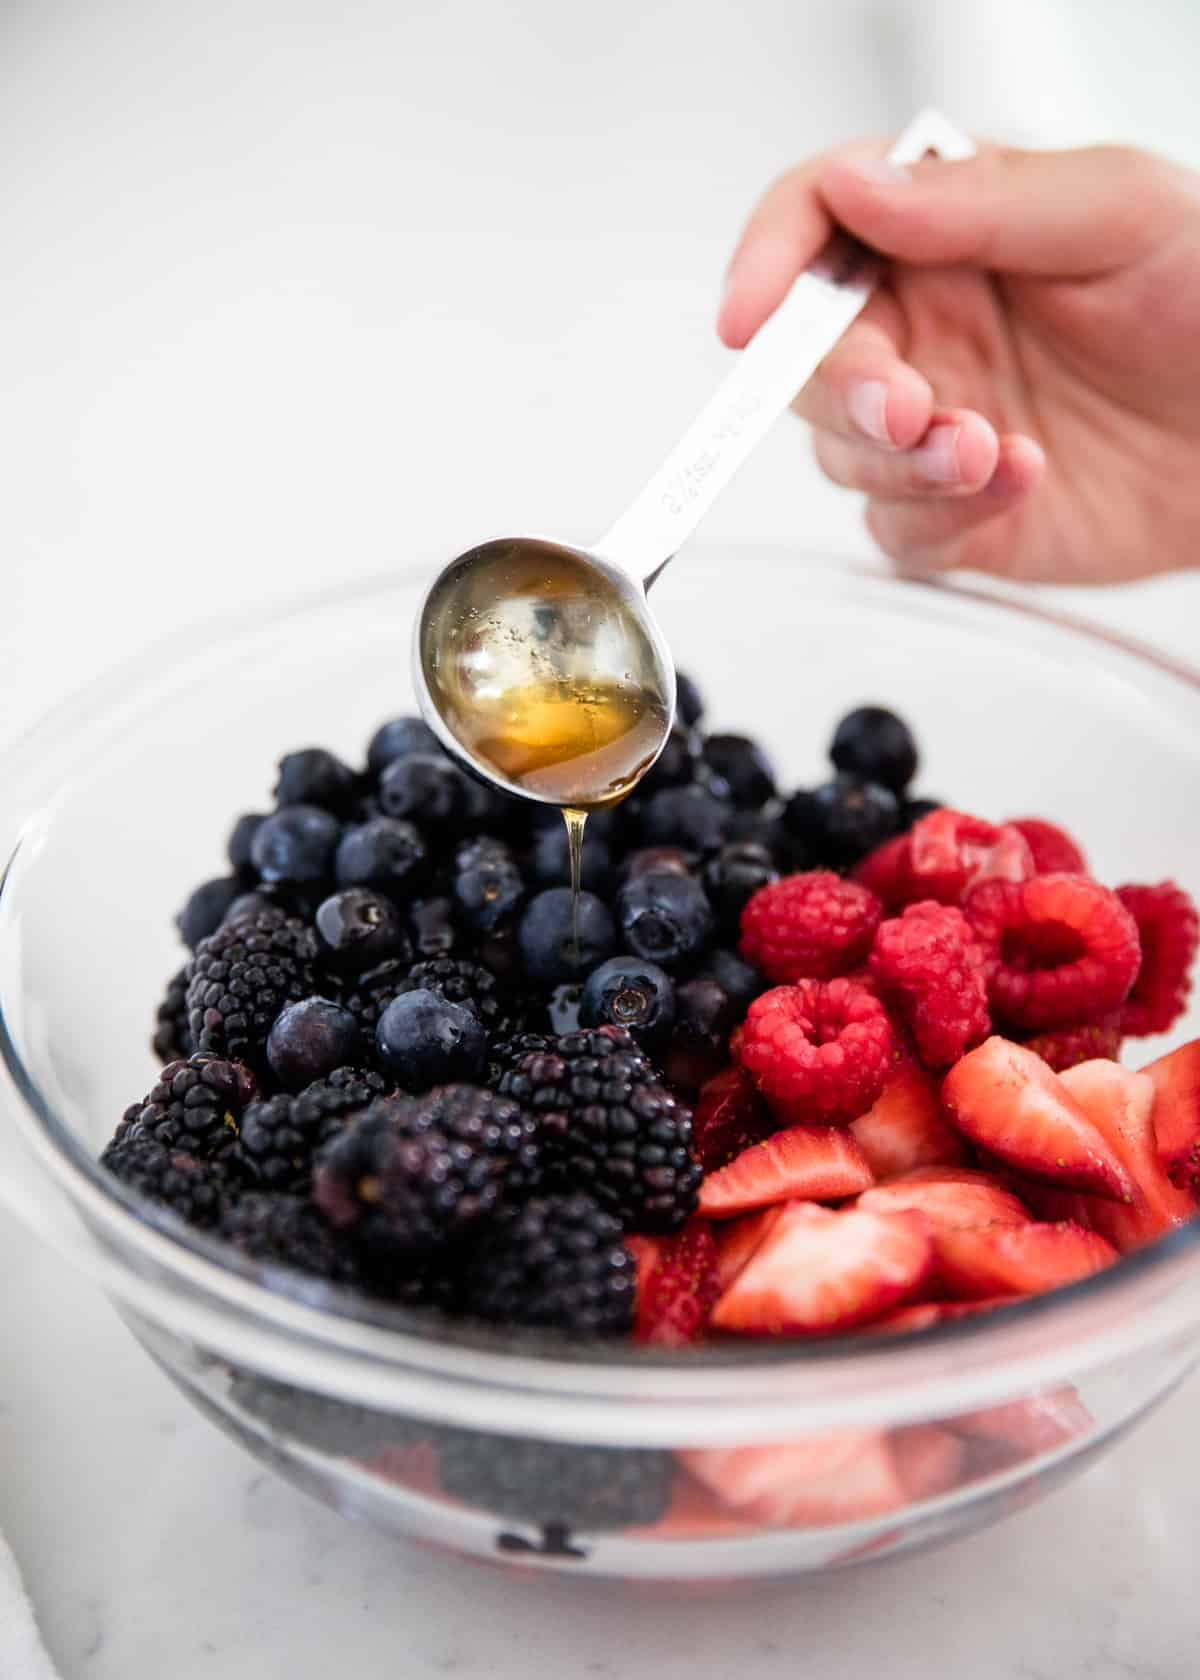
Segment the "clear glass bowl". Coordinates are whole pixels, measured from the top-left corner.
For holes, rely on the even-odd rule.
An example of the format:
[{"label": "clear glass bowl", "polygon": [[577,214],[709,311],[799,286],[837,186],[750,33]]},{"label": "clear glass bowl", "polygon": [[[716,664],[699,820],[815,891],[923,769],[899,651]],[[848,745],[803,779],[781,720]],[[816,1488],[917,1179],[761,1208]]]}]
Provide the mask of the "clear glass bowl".
[{"label": "clear glass bowl", "polygon": [[[353,756],[381,717],[409,708],[408,632],[421,581],[411,573],[177,639],[61,708],[0,765],[10,809],[25,822],[0,895],[0,1019],[9,1124],[0,1129],[0,1192],[34,1228],[102,1285],[153,1357],[200,1407],[262,1459],[350,1515],[466,1553],[577,1572],[652,1577],[726,1577],[819,1570],[968,1531],[1040,1495],[1160,1400],[1200,1356],[1200,1249],[1194,1224],[1093,1279],[1024,1304],[913,1334],[663,1352],[622,1345],[599,1352],[529,1335],[489,1334],[338,1296],[336,1290],[238,1260],[164,1216],[148,1222],[95,1161],[124,1105],[151,1082],[147,1018],[178,958],[170,918],[192,883],[217,871],[232,815],[262,805],[279,753],[316,740]],[[694,550],[666,576],[655,597],[671,645],[707,691],[715,726],[760,734],[791,781],[818,780],[833,720],[860,700],[883,699],[912,719],[926,752],[922,788],[990,816],[1046,814],[1086,836],[1097,872],[1107,880],[1176,878],[1200,895],[1193,827],[1200,788],[1200,680],[1114,638],[999,600],[782,552]],[[744,1497],[732,1505],[715,1494],[734,1472]],[[1173,1038],[1200,1032],[1194,1016]]]}]

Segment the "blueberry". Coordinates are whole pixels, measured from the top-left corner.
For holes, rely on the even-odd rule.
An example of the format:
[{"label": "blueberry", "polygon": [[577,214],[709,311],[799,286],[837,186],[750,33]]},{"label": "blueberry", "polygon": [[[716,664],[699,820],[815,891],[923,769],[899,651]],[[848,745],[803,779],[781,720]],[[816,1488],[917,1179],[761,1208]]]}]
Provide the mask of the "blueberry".
[{"label": "blueberry", "polygon": [[705,887],[722,931],[736,935],[742,910],[749,899],[759,888],[780,878],[772,854],[764,846],[748,841],[728,843],[705,867],[703,878]]},{"label": "blueberry", "polygon": [[631,957],[614,957],[603,963],[590,974],[583,989],[579,1018],[582,1027],[614,1025],[627,1029],[639,1042],[650,1043],[670,1030],[675,1014],[675,987],[669,976],[654,963]]},{"label": "blueberry", "polygon": [[699,690],[691,678],[681,671],[676,672],[677,692],[676,709],[683,722],[690,727],[695,726],[704,714],[704,703]]},{"label": "blueberry", "polygon": [[264,814],[247,813],[238,817],[227,841],[227,856],[234,871],[244,876],[253,873],[252,854],[252,844],[254,836],[264,819]]},{"label": "blueberry", "polygon": [[223,918],[223,923],[228,923],[245,915],[254,914],[264,909],[279,907],[279,900],[272,894],[259,888],[242,893],[231,902]]},{"label": "blueberry", "polygon": [[917,746],[909,728],[896,714],[881,706],[867,705],[856,709],[845,716],[837,726],[830,750],[830,757],[836,769],[854,776],[863,781],[881,784],[900,794],[915,774],[918,762]]},{"label": "blueberry", "polygon": [[692,859],[689,854],[673,846],[644,847],[627,854],[622,871],[625,880],[634,879],[641,875],[665,873],[689,876],[692,871]]},{"label": "blueberry", "polygon": [[[563,822],[558,819],[535,830],[527,865],[537,882],[548,885],[561,884],[569,880],[569,858],[567,830]],[[607,886],[611,871],[611,853],[606,843],[592,832],[592,820],[590,816],[584,835],[582,862],[582,885],[590,891],[601,891]]]},{"label": "blueberry", "polygon": [[429,831],[442,833],[460,829],[468,813],[468,781],[446,757],[413,752],[390,763],[383,771],[379,786],[379,801],[386,816],[415,820]]},{"label": "blueberry", "polygon": [[639,784],[639,794],[648,795],[670,786],[686,785],[694,779],[699,759],[699,742],[694,732],[677,722],[673,727],[658,758]]},{"label": "blueberry", "polygon": [[474,1010],[448,1001],[433,990],[417,989],[395,997],[380,1016],[376,1032],[376,1046],[380,1058],[409,1092],[421,1092],[440,1084],[478,1079],[484,1071],[487,1051],[486,1033]]},{"label": "blueberry", "polygon": [[459,942],[459,934],[454,915],[454,908],[450,899],[443,896],[435,896],[415,902],[408,908],[415,952],[420,959],[447,955],[452,952]]},{"label": "blueberry", "polygon": [[919,820],[937,810],[943,808],[944,802],[936,799],[923,798],[905,800],[901,807],[900,822],[899,826],[902,831],[906,831],[913,827]]},{"label": "blueberry", "polygon": [[311,748],[287,754],[280,761],[275,797],[278,806],[305,804],[318,806],[342,815],[352,802],[357,788],[357,779],[351,769],[333,754],[322,748]]},{"label": "blueberry", "polygon": [[387,765],[400,758],[416,753],[435,756],[442,751],[439,741],[430,727],[420,718],[413,716],[403,716],[388,721],[379,727],[370,740],[367,751],[368,770],[376,776],[380,775]]},{"label": "blueberry", "polygon": [[335,871],[339,885],[370,887],[400,901],[406,899],[425,872],[427,853],[424,840],[415,824],[401,819],[377,816],[344,832],[336,852]]},{"label": "blueberry", "polygon": [[547,1007],[550,1029],[553,1034],[561,1036],[573,1033],[579,1029],[582,988],[577,982],[564,982],[553,989]]},{"label": "blueberry", "polygon": [[453,894],[462,920],[478,933],[493,933],[513,915],[524,894],[524,882],[510,850],[501,842],[488,838],[481,838],[461,845],[456,855]]},{"label": "blueberry", "polygon": [[768,988],[768,983],[753,966],[732,951],[725,948],[718,948],[709,952],[698,969],[696,977],[716,982],[729,997],[733,1021],[741,1021],[754,1000]]},{"label": "blueberry", "polygon": [[735,804],[741,807],[759,808],[776,794],[775,770],[762,749],[750,738],[736,734],[714,734],[707,738],[702,748],[704,761],[725,783]]},{"label": "blueberry", "polygon": [[225,918],[231,905],[242,893],[241,883],[233,876],[217,878],[204,882],[192,892],[176,917],[176,925],[184,941],[193,951],[198,943],[215,931]]},{"label": "blueberry", "polygon": [[271,1070],[285,1091],[298,1092],[315,1080],[322,1079],[339,1067],[356,1064],[362,1058],[358,1023],[350,1012],[323,998],[312,997],[287,1006],[274,1022],[267,1040],[266,1054]]},{"label": "blueberry", "polygon": [[299,804],[282,808],[265,819],[254,835],[251,851],[254,864],[263,880],[270,882],[304,883],[324,879],[332,873],[334,852],[341,832],[337,819],[328,812],[313,805]]},{"label": "blueberry", "polygon": [[393,957],[408,958],[411,954],[411,947],[397,908],[389,899],[372,889],[353,887],[341,891],[323,900],[316,910],[315,919],[319,954],[326,967],[338,973],[353,974]]},{"label": "blueberry", "polygon": [[465,772],[461,772],[464,788],[465,802],[464,829],[473,832],[485,831],[507,832],[517,825],[524,814],[522,808],[527,802],[517,796],[510,796]]},{"label": "blueberry", "polygon": [[568,886],[546,889],[532,899],[522,915],[517,931],[518,945],[526,972],[535,983],[550,987],[589,971],[614,952],[616,933],[611,915],[601,899],[588,891],[580,892],[578,918],[579,948],[577,961],[573,940],[572,892]]},{"label": "blueberry", "polygon": [[671,972],[702,949],[713,932],[714,916],[702,887],[695,880],[674,874],[647,874],[627,882],[616,897],[617,919],[626,948],[637,956],[654,962]]},{"label": "blueberry", "polygon": [[641,820],[642,838],[647,845],[676,845],[694,852],[703,853],[717,850],[727,837],[734,816],[731,805],[700,786],[692,785],[684,788],[668,788],[652,796],[645,806]]},{"label": "blueberry", "polygon": [[673,1047],[687,1051],[714,1050],[721,1048],[738,1019],[729,994],[715,979],[696,977],[681,984],[676,990],[676,1017],[671,1037]]},{"label": "blueberry", "polygon": [[851,865],[898,831],[901,810],[895,793],[879,784],[867,783],[842,775],[812,791],[800,790],[786,804],[782,818],[790,833],[806,848],[815,862],[837,866]]}]

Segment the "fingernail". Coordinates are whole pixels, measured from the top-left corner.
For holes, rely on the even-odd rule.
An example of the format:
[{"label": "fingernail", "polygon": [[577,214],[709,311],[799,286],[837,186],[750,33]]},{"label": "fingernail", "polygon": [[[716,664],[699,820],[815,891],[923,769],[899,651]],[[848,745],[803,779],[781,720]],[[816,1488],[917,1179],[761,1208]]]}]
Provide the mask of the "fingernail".
[{"label": "fingernail", "polygon": [[886,415],[888,395],[888,388],[882,380],[867,379],[854,382],[847,391],[847,407],[852,421],[865,436],[879,443],[887,443],[891,441]]},{"label": "fingernail", "polygon": [[957,454],[957,446],[961,428],[957,425],[935,425],[928,433],[924,441],[912,454],[914,468],[918,476],[932,483],[949,484],[960,482],[961,475]]},{"label": "fingernail", "polygon": [[847,166],[849,170],[861,179],[876,188],[892,189],[904,185],[911,185],[913,177],[911,171],[906,167],[889,162],[885,159],[856,162]]}]

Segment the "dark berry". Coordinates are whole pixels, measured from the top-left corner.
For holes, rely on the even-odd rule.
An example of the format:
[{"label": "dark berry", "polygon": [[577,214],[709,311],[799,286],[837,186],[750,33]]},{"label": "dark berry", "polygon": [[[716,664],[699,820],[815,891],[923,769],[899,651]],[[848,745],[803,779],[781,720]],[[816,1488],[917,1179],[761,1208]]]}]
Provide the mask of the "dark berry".
[{"label": "dark berry", "polygon": [[279,1095],[250,1104],[243,1113],[236,1145],[229,1160],[239,1176],[254,1186],[275,1191],[303,1191],[310,1183],[314,1154],[337,1135],[349,1119],[388,1091],[388,1083],[381,1074],[346,1066],[307,1086],[299,1095]]},{"label": "dark berry", "polygon": [[484,1229],[463,1270],[463,1298],[466,1311],[492,1322],[556,1329],[581,1338],[629,1333],[633,1323],[636,1271],[632,1254],[621,1242],[621,1224],[589,1195],[535,1198]]},{"label": "dark berry", "polygon": [[739,1019],[730,995],[717,980],[707,977],[696,977],[682,983],[676,990],[676,1015],[672,1035],[673,1047],[690,1051],[721,1049]]},{"label": "dark berry", "polygon": [[401,902],[407,900],[424,875],[427,862],[427,850],[420,832],[413,823],[401,819],[379,816],[344,831],[335,855],[335,873],[339,885],[369,887]]},{"label": "dark berry", "polygon": [[403,989],[410,973],[411,963],[407,960],[398,958],[389,960],[345,983],[339,1000],[357,1019],[369,1042],[373,1044],[374,1034],[380,1017],[387,1006]]},{"label": "dark berry", "polygon": [[282,808],[265,819],[255,833],[252,844],[252,860],[263,881],[293,884],[321,881],[332,875],[334,854],[341,831],[336,818],[329,812],[313,805],[300,804]]},{"label": "dark berry", "polygon": [[685,785],[694,779],[700,756],[699,740],[693,731],[677,722],[673,727],[658,758],[639,784],[639,795],[648,795],[667,787]]},{"label": "dark berry", "polygon": [[[563,821],[557,819],[536,829],[529,855],[528,866],[535,881],[544,885],[559,885],[568,881],[570,868],[567,831]],[[611,872],[611,853],[606,843],[592,832],[593,818],[589,817],[585,830],[582,855],[582,886],[589,891],[602,892],[607,886]]]},{"label": "dark berry", "polygon": [[318,960],[331,971],[342,974],[358,973],[391,958],[409,958],[411,951],[410,941],[398,911],[390,899],[371,889],[353,886],[322,900],[315,913]]},{"label": "dark berry", "polygon": [[692,856],[674,846],[641,847],[628,854],[624,862],[622,873],[624,880],[630,880],[646,874],[675,874],[686,877],[692,875]]},{"label": "dark berry", "polygon": [[331,752],[321,748],[310,748],[285,755],[280,761],[278,778],[274,792],[277,806],[313,805],[340,815],[349,809],[357,790],[357,780],[352,770]]},{"label": "dark berry", "polygon": [[711,937],[714,927],[714,915],[702,887],[695,880],[674,874],[655,873],[637,877],[622,886],[616,900],[617,921],[625,947],[636,956],[654,962],[671,972],[701,951]]},{"label": "dark berry", "polygon": [[918,753],[915,741],[907,725],[891,711],[879,706],[867,705],[856,709],[845,716],[837,726],[830,750],[830,757],[836,769],[866,782],[882,784],[896,793],[901,793],[914,776],[918,762]]},{"label": "dark berry", "polygon": [[223,919],[222,925],[226,925],[242,917],[254,915],[261,911],[282,908],[279,900],[260,887],[240,894],[231,903]]},{"label": "dark berry", "polygon": [[513,1100],[474,1086],[455,1083],[416,1097],[391,1097],[374,1103],[322,1150],[313,1172],[314,1198],[336,1229],[350,1232],[364,1263],[381,1282],[474,1233],[496,1210],[505,1194],[520,1196],[536,1185],[541,1169],[534,1121]]},{"label": "dark berry", "polygon": [[408,909],[414,951],[419,956],[431,958],[447,955],[459,945],[460,939],[453,902],[443,895],[415,901]]},{"label": "dark berry", "polygon": [[537,1117],[549,1186],[567,1191],[586,1190],[629,1230],[675,1230],[695,1208],[701,1172],[693,1154],[691,1115],[659,1081],[652,1068],[629,1034],[611,1026],[560,1037],[546,1054],[530,1054],[501,1081],[500,1089]]},{"label": "dark berry", "polygon": [[612,1025],[624,1028],[640,1043],[652,1043],[670,1031],[675,1015],[675,987],[669,976],[654,963],[631,957],[614,957],[603,963],[589,975],[583,989],[579,1015],[580,1024],[585,1027]]},{"label": "dark berry", "polygon": [[118,1179],[143,1198],[166,1208],[189,1224],[203,1228],[214,1226],[221,1215],[226,1187],[226,1180],[222,1163],[205,1160],[147,1137],[108,1146],[100,1163]]},{"label": "dark berry", "polygon": [[706,866],[703,877],[705,887],[722,933],[736,937],[741,912],[751,896],[761,887],[778,879],[779,872],[769,851],[761,845],[744,841],[727,844]]},{"label": "dark berry", "polygon": [[545,1052],[553,1048],[554,1040],[549,1034],[531,1032],[518,1032],[511,1035],[493,1040],[489,1050],[488,1082],[491,1087],[496,1088],[505,1074],[516,1069],[526,1056],[535,1052]]},{"label": "dark berry", "polygon": [[233,876],[216,878],[203,883],[193,891],[176,917],[176,925],[185,944],[192,950],[221,925],[231,905],[242,892],[241,883]]},{"label": "dark berry", "polygon": [[446,834],[461,829],[468,810],[468,785],[465,777],[449,759],[442,755],[415,753],[392,761],[382,772],[379,787],[379,800],[385,814],[391,817],[415,821],[431,833]]},{"label": "dark berry", "polygon": [[311,997],[287,1006],[272,1025],[267,1039],[266,1054],[272,1073],[285,1090],[295,1092],[314,1081],[324,1078],[336,1068],[355,1063],[360,1057],[361,1045],[358,1021],[352,1013],[338,1004],[319,997]]},{"label": "dark berry", "polygon": [[935,811],[943,808],[945,802],[935,799],[922,798],[918,799],[907,799],[902,803],[899,828],[902,832],[912,828],[919,820]]},{"label": "dark berry", "polygon": [[484,1029],[473,1009],[449,1002],[436,991],[419,989],[397,995],[382,1013],[376,1031],[376,1049],[381,1060],[407,1090],[418,1092],[453,1081],[468,1081],[482,1076],[486,1065],[487,1043]]},{"label": "dark berry", "polygon": [[377,776],[393,761],[413,754],[436,755],[442,751],[439,741],[430,727],[420,717],[404,716],[384,722],[371,738],[367,751],[367,762],[370,772]]},{"label": "dark berry", "polygon": [[715,981],[728,995],[733,1021],[741,1021],[752,1002],[767,989],[769,984],[752,965],[731,950],[718,948],[708,953],[697,971],[697,977]]},{"label": "dark berry", "polygon": [[276,908],[268,908],[225,924],[199,946],[188,967],[188,1003],[190,1032],[197,1048],[261,1064],[268,1033],[284,1006],[315,993],[315,937],[306,924]]},{"label": "dark berry", "polygon": [[801,790],[789,800],[784,810],[784,824],[809,851],[814,860],[833,866],[853,864],[897,832],[901,815],[896,795],[888,788],[843,775],[811,791]]},{"label": "dark berry", "polygon": [[255,833],[265,819],[263,814],[247,813],[238,817],[229,835],[227,843],[227,855],[233,870],[243,877],[253,875],[252,846]]},{"label": "dark berry", "polygon": [[337,1284],[350,1285],[358,1280],[358,1269],[351,1244],[337,1233],[307,1197],[255,1191],[225,1205],[216,1234],[249,1259],[266,1264],[287,1266]]},{"label": "dark berry", "polygon": [[551,987],[589,971],[612,953],[616,944],[616,933],[611,915],[601,899],[586,890],[578,895],[578,951],[575,946],[572,894],[569,886],[545,890],[532,899],[526,908],[518,925],[518,944],[525,971],[534,982],[542,986]]},{"label": "dark berry", "polygon": [[689,851],[703,854],[717,850],[728,836],[734,810],[727,800],[721,799],[697,783],[683,788],[667,788],[653,795],[646,803],[641,816],[641,834],[648,846],[678,846]]},{"label": "dark berry", "polygon": [[396,1446],[409,1445],[430,1435],[432,1426],[391,1412],[369,1408],[282,1382],[245,1367],[232,1367],[229,1393],[234,1405],[277,1439],[296,1441],[313,1451],[330,1456],[364,1458]]},{"label": "dark berry", "polygon": [[512,853],[502,842],[485,838],[467,842],[460,846],[455,856],[453,894],[462,922],[479,933],[490,934],[512,917],[524,894],[524,883]]},{"label": "dark berry", "polygon": [[744,808],[759,808],[776,794],[774,767],[761,748],[750,738],[736,734],[713,734],[705,740],[702,751],[704,761],[726,785],[735,804]]},{"label": "dark berry", "polygon": [[157,1009],[151,1048],[158,1062],[162,1064],[185,1059],[192,1053],[192,1044],[187,1005],[187,967],[185,966],[169,982],[164,996]]},{"label": "dark berry", "polygon": [[547,1005],[547,1013],[552,1034],[563,1035],[575,1032],[579,1027],[582,998],[582,986],[578,981],[562,982],[552,990]]},{"label": "dark berry", "polygon": [[471,1009],[488,1034],[510,1035],[518,1024],[514,1018],[523,1014],[523,998],[511,987],[501,989],[490,969],[469,960],[441,957],[415,963],[395,988],[395,997],[414,990],[431,990],[451,1003]]},{"label": "dark berry", "polygon": [[221,1160],[234,1146],[241,1116],[255,1094],[255,1081],[246,1067],[203,1052],[167,1065],[146,1097],[126,1110],[109,1146],[109,1151],[143,1141],[150,1141],[205,1161]]},{"label": "dark berry", "polygon": [[681,671],[677,671],[676,676],[677,689],[676,708],[677,714],[688,727],[696,727],[704,713],[704,703],[699,690],[691,678]]},{"label": "dark berry", "polygon": [[454,1498],[498,1517],[543,1528],[593,1532],[655,1523],[669,1506],[674,1470],[670,1453],[653,1449],[600,1447],[453,1429],[444,1431],[439,1440],[439,1477],[444,1490]]}]

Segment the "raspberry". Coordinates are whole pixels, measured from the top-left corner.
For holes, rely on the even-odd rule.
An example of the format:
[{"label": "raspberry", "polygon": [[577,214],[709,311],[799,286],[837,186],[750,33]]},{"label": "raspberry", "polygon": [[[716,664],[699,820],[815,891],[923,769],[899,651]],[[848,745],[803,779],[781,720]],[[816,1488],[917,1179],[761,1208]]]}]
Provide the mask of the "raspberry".
[{"label": "raspberry", "polygon": [[944,1069],[987,1036],[991,1025],[987,1001],[987,982],[983,957],[964,914],[956,908],[928,902],[908,907],[900,917],[883,922],[876,936],[870,970],[888,997],[894,999],[912,1033],[920,1061],[929,1069]]},{"label": "raspberry", "polygon": [[1036,1035],[1026,1041],[1026,1047],[1040,1056],[1053,1071],[1062,1072],[1082,1062],[1097,1059],[1118,1060],[1122,1038],[1120,1015],[1114,1014],[1096,1023],[1064,1028]]},{"label": "raspberry", "polygon": [[874,893],[887,908],[900,908],[914,898],[910,834],[905,833],[888,840],[868,854],[854,869],[853,878]]},{"label": "raspberry", "polygon": [[1191,986],[1190,971],[1200,940],[1200,919],[1189,895],[1174,882],[1167,881],[1154,885],[1124,885],[1116,888],[1116,895],[1137,924],[1142,952],[1141,966],[1121,1015],[1121,1030],[1129,1036],[1146,1036],[1167,1031],[1185,1011]]},{"label": "raspberry", "polygon": [[840,978],[826,983],[810,979],[768,991],[750,1006],[738,1050],[740,1059],[781,1123],[849,1121],[867,1110],[880,1094],[894,1054],[893,1029],[882,1005],[865,987]]},{"label": "raspberry", "polygon": [[740,954],[776,983],[789,983],[805,978],[827,979],[842,975],[857,966],[868,955],[883,909],[875,894],[858,883],[842,879],[830,870],[816,870],[788,876],[758,889],[742,911]]},{"label": "raspberry", "polygon": [[1064,873],[1088,874],[1086,856],[1073,838],[1061,828],[1043,819],[1030,817],[1008,820],[1004,826],[1017,829],[1024,837],[1032,854],[1035,874]]},{"label": "raspberry", "polygon": [[1123,1005],[1142,962],[1137,923],[1115,894],[1087,876],[1062,873],[1039,876],[1023,882],[990,880],[970,892],[963,907],[987,962],[989,1000],[994,1017],[1030,1031],[1073,1025],[1105,1016]]},{"label": "raspberry", "polygon": [[909,834],[912,883],[907,901],[932,899],[945,904],[959,904],[971,888],[990,878],[1021,882],[1034,874],[1033,856],[1023,834],[1009,825],[998,827],[977,817],[950,809],[937,809],[919,820]]}]

